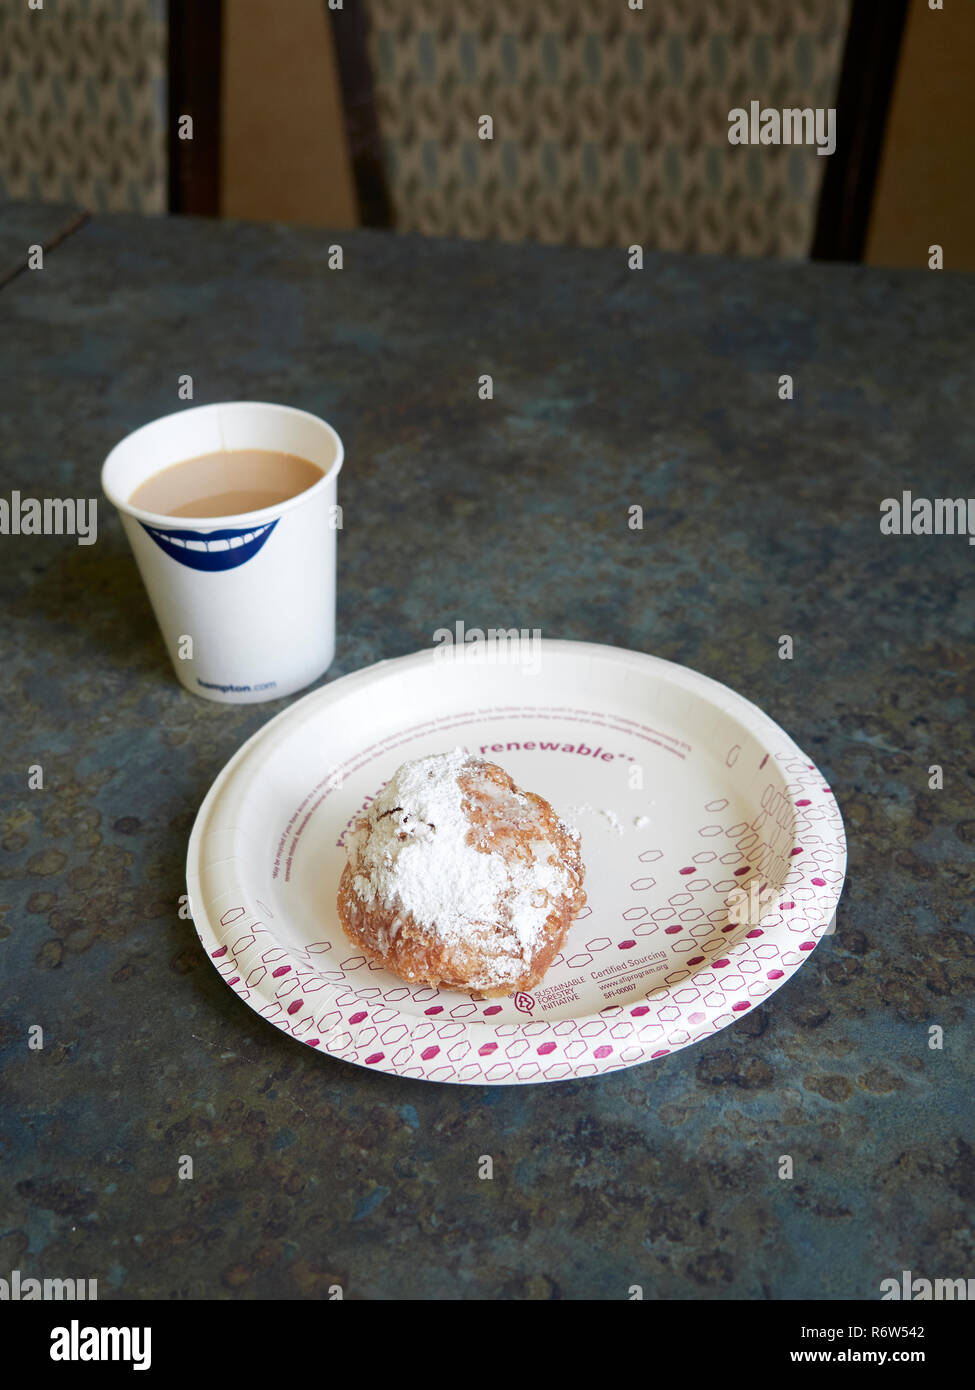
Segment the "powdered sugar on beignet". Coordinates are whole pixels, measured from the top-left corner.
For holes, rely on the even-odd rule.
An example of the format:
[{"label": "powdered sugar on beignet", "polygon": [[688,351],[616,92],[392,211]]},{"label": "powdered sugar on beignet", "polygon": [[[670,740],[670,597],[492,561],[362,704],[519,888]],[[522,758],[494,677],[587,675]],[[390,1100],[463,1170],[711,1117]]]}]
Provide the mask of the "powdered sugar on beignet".
[{"label": "powdered sugar on beignet", "polygon": [[565,825],[543,798],[521,791],[501,768],[457,749],[403,764],[353,829],[348,842],[349,860],[341,880],[337,907],[346,933],[371,956],[408,980],[453,986],[490,995],[529,989],[536,983],[559,950],[569,926],[585,902],[578,832]]}]

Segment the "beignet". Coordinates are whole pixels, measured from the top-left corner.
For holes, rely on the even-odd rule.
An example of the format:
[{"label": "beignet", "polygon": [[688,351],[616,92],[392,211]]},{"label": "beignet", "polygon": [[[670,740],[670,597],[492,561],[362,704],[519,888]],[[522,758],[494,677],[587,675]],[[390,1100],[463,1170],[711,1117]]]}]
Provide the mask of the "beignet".
[{"label": "beignet", "polygon": [[572,921],[586,903],[578,832],[564,823],[542,797],[521,790],[501,767],[458,750],[403,763],[353,829],[347,844],[348,861],[339,885],[338,912],[346,935],[372,960],[380,961],[402,979],[479,993],[489,997],[533,989],[561,948]]}]

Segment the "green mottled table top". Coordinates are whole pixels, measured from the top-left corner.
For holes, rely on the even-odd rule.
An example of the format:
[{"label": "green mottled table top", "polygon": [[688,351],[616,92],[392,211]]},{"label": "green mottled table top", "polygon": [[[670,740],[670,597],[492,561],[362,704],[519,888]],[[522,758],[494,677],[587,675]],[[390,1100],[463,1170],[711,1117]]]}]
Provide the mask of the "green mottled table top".
[{"label": "green mottled table top", "polygon": [[[96,545],[61,536],[0,536],[2,800],[0,815],[1,1274],[98,1277],[101,1298],[316,1298],[339,1282],[350,1298],[620,1299],[637,1283],[647,1298],[876,1298],[883,1277],[964,1275],[972,1270],[973,686],[975,551],[962,536],[883,536],[879,508],[886,496],[967,497],[972,490],[975,281],[963,275],[655,255],[631,272],[622,251],[481,244],[202,221],[97,216],[27,205],[0,210],[0,496],[96,496],[102,458],[129,429],[178,407],[177,378],[193,375],[196,405],[229,398],[283,401],[325,416],[344,437],[337,658],[325,680],[428,645],[439,626],[522,627],[654,653],[722,680],[764,708],[825,771],[845,817],[851,859],[836,932],[768,1003],[709,1040],[642,1067],[550,1086],[451,1088],[374,1074],[299,1046],[255,1015],[222,984],[178,910],[188,829],[211,781],[241,742],[288,702],[233,708],[195,699],[176,684],[117,519],[103,503]],[[47,245],[42,270],[26,269],[27,245]],[[494,401],[477,400],[476,380],[492,374]],[[328,247],[343,245],[344,269],[328,270]],[[626,527],[631,505],[644,507],[644,531]],[[780,634],[794,637],[794,660],[779,660]],[[478,1180],[480,1155],[493,1156],[493,1180]],[[793,376],[794,400],[779,400],[780,375]],[[193,1180],[177,1177],[182,1154],[194,1158]],[[40,764],[44,787],[28,789],[28,768]]]}]

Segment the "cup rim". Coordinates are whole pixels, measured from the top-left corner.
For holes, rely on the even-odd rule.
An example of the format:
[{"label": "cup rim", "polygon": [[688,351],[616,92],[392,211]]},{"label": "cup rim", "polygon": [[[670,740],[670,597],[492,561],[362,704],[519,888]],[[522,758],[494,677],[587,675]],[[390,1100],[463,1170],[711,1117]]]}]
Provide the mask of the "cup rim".
[{"label": "cup rim", "polygon": [[[236,400],[195,406],[183,411],[175,411],[147,422],[127,434],[114,445],[103,462],[100,477],[101,489],[107,500],[120,512],[144,523],[161,527],[171,527],[175,521],[184,529],[206,531],[226,526],[257,524],[277,518],[305,502],[322,490],[337,477],[344,463],[344,446],[341,438],[333,426],[321,417],[300,408],[276,403],[248,400]],[[332,438],[336,452],[335,460],[326,473],[310,487],[281,502],[262,509],[209,517],[179,517],[150,511],[134,506],[126,499],[122,499],[107,481],[107,474],[113,459],[120,449],[141,434],[177,417],[184,417],[191,414],[240,407],[254,408],[303,417],[324,428]],[[186,460],[173,459],[173,465]]]}]

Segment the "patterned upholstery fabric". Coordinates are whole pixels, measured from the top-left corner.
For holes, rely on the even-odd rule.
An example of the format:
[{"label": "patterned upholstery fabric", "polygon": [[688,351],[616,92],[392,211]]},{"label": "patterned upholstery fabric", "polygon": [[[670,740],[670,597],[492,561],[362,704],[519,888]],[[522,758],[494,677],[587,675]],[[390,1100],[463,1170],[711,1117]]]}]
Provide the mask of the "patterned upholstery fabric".
[{"label": "patterned upholstery fabric", "polygon": [[29,10],[26,0],[4,0],[0,7],[0,198],[75,202],[97,211],[163,212],[167,205],[167,29],[165,0],[44,0],[43,10]]},{"label": "patterned upholstery fabric", "polygon": [[[848,0],[644,0],[643,11],[630,10],[626,0],[367,0],[369,44],[389,184],[397,228],[431,234],[656,247],[669,250],[800,257],[808,253],[826,159],[807,146],[731,146],[727,113],[756,97],[764,107],[833,107],[849,15]],[[494,117],[494,140],[477,139],[477,121],[483,113]]]}]

